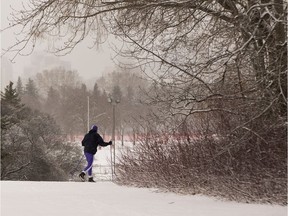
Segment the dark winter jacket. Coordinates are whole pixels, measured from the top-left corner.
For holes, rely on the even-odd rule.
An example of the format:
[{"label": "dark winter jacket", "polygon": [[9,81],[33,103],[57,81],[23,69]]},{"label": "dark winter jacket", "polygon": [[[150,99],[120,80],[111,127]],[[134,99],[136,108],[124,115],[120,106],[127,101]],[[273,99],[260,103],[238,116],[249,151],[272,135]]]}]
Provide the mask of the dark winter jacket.
[{"label": "dark winter jacket", "polygon": [[96,155],[98,145],[103,146],[107,146],[112,144],[112,142],[104,142],[102,137],[94,130],[90,130],[84,137],[82,141],[82,146],[84,146],[84,152],[90,153],[94,155],[95,153]]}]

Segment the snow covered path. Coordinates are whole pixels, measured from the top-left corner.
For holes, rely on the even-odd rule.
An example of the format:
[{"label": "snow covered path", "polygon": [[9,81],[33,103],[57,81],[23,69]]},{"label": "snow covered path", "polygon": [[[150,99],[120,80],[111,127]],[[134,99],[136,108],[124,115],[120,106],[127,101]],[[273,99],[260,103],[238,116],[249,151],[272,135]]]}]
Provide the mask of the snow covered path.
[{"label": "snow covered path", "polygon": [[156,193],[156,190],[142,188],[138,188],[119,186],[110,182],[87,183],[77,182],[25,182],[1,181],[1,216],[78,216],[82,215],[113,216],[287,216],[287,208],[282,206],[242,204],[231,202],[218,201],[214,199],[201,196],[187,196],[170,193]]}]

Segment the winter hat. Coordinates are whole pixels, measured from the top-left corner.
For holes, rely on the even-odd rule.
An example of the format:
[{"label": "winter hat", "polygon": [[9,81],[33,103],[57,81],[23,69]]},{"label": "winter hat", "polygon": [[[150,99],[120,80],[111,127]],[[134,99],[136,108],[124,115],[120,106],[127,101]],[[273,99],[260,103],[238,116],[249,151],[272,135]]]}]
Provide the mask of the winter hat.
[{"label": "winter hat", "polygon": [[92,125],[91,130],[93,130],[97,132],[98,128],[96,125]]}]

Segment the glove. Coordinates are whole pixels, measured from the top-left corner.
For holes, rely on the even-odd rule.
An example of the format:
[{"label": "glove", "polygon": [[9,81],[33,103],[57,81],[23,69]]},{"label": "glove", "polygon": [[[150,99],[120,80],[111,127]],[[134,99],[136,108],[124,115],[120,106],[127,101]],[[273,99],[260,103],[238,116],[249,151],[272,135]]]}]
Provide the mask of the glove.
[{"label": "glove", "polygon": [[109,141],[108,144],[111,145],[112,145],[112,141]]}]

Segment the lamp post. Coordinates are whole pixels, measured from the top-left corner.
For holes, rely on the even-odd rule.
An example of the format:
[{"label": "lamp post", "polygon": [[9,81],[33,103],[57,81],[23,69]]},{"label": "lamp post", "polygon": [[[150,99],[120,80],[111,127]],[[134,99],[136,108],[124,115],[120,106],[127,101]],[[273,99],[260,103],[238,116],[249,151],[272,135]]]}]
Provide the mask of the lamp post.
[{"label": "lamp post", "polygon": [[89,102],[89,96],[87,96],[87,131],[91,130],[90,129],[90,108],[89,110],[90,106],[90,102],[89,104],[90,100]]},{"label": "lamp post", "polygon": [[[110,148],[111,163],[112,179],[112,181],[115,173],[115,160],[116,156],[115,149],[115,137],[116,121],[116,115],[115,117],[116,105],[121,102],[120,101],[119,99],[116,99],[110,96],[108,97],[108,101],[112,106],[112,112],[113,118],[112,127],[112,138],[113,144]],[[113,158],[112,155],[112,148],[113,150]]]}]

